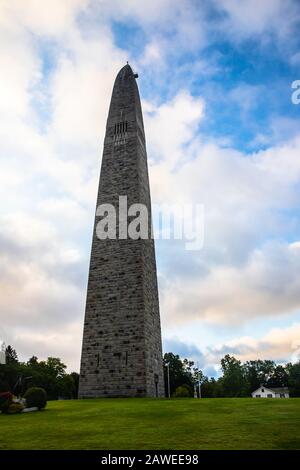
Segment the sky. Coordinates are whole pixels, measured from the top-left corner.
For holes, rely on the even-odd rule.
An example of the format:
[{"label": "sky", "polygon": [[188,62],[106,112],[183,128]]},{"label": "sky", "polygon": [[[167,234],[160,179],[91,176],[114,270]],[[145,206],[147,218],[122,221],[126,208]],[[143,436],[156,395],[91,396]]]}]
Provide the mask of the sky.
[{"label": "sky", "polygon": [[94,215],[106,120],[113,83],[118,70],[128,61],[137,73],[144,117],[152,200],[156,204],[192,203],[204,205],[204,245],[200,251],[187,251],[181,240],[156,240],[156,251],[164,352],[173,352],[196,361],[208,376],[217,375],[220,358],[229,353],[244,361],[252,359],[272,359],[280,363],[299,360],[300,356],[300,125],[300,106],[292,102],[292,83],[300,78],[300,3],[296,0],[154,0],[148,2],[133,0],[0,0],[0,338],[15,348],[23,361],[35,354],[41,359],[51,356],[60,357],[72,371],[79,369],[88,270]]}]

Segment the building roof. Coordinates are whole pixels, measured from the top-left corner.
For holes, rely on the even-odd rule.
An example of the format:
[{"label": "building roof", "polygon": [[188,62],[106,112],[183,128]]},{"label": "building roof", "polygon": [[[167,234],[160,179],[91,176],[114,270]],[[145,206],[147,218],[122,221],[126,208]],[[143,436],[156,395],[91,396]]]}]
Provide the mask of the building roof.
[{"label": "building roof", "polygon": [[252,394],[261,389],[262,388],[266,389],[267,390],[272,391],[274,393],[289,393],[289,391],[288,387],[269,387],[262,385],[260,387],[252,392]]},{"label": "building roof", "polygon": [[271,390],[276,393],[288,393],[289,391],[288,387],[267,387]]}]

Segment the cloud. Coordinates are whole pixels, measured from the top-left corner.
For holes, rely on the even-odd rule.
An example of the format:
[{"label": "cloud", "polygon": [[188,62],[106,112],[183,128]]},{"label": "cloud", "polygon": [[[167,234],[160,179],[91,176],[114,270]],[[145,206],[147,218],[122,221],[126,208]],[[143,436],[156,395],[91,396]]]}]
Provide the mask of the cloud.
[{"label": "cloud", "polygon": [[172,168],[181,163],[184,156],[182,152],[182,146],[189,144],[196,132],[200,122],[204,115],[204,100],[200,97],[193,97],[187,90],[182,90],[170,101],[159,106],[148,102],[143,102],[143,109],[145,116],[145,133],[149,136],[148,143],[148,152],[151,160],[162,160]]},{"label": "cloud", "polygon": [[10,344],[17,346],[17,352],[21,352],[21,359],[28,360],[32,355],[36,355],[40,360],[45,359],[48,357],[57,357],[62,358],[67,367],[68,371],[70,372],[79,370],[80,355],[81,351],[79,347],[74,348],[74,344],[80,346],[82,337],[82,323],[78,321],[69,324],[60,330],[48,329],[42,332],[37,332],[30,329],[23,328],[19,328],[15,330],[11,330],[9,337],[7,339]]},{"label": "cloud", "polygon": [[239,107],[245,116],[247,116],[248,112],[257,106],[258,97],[263,91],[263,87],[256,85],[252,85],[241,83],[231,90],[226,98],[226,101],[231,100]]},{"label": "cloud", "polygon": [[289,0],[269,0],[265,2],[260,2],[256,0],[246,0],[242,2],[238,0],[216,0],[216,5],[217,9],[225,14],[224,21],[224,25],[232,37],[243,39],[248,37],[265,34],[270,36],[264,36],[264,39],[274,37],[278,39],[284,39],[292,34],[296,27],[300,14],[297,1]]},{"label": "cloud", "polygon": [[156,0],[142,4],[139,0],[128,0],[125,2],[122,0],[116,0],[113,5],[109,1],[103,2],[99,8],[102,14],[106,15],[116,21],[121,21],[125,23],[134,22],[147,33],[147,37],[154,33],[157,37],[164,39],[165,46],[176,43],[177,48],[174,48],[174,52],[178,52],[186,50],[191,50],[199,47],[206,43],[206,28],[205,19],[207,10],[204,4],[202,9],[196,8],[192,1],[188,0],[175,1],[171,0]]},{"label": "cloud", "polygon": [[51,0],[51,8],[47,8],[38,0],[27,0],[26,4],[21,0],[3,0],[1,3],[1,23],[10,28],[17,29],[22,29],[27,28],[38,35],[47,36],[58,36],[73,28],[76,17],[79,11],[84,10],[88,5],[88,0],[66,0],[62,2],[59,0]]},{"label": "cloud", "polygon": [[244,336],[237,338],[205,348],[201,348],[201,337],[199,337],[199,344],[184,342],[175,337],[168,338],[164,342],[164,352],[172,352],[190,360],[197,362],[206,375],[215,377],[219,375],[220,363],[221,358],[228,354],[232,355],[243,362],[260,359],[263,360],[271,359],[278,363],[295,362],[300,360],[300,323],[294,323],[288,327],[276,328],[272,328],[266,333],[260,337]]},{"label": "cloud", "polygon": [[20,323],[33,331],[48,326],[57,329],[57,319],[61,321],[61,327],[66,322],[82,317],[82,289],[86,282],[86,275],[82,265],[85,261],[76,247],[70,244],[64,244],[52,225],[37,219],[19,214],[17,218],[15,215],[2,218],[0,243],[1,255],[1,285],[0,310],[5,313],[5,325],[16,328]]},{"label": "cloud", "polygon": [[157,242],[160,278],[162,311],[166,325],[170,322],[186,323],[200,319],[211,324],[245,323],[257,318],[296,312],[300,307],[300,286],[298,280],[299,252],[292,243],[282,241],[286,237],[297,234],[297,223],[292,214],[297,208],[300,162],[299,157],[300,141],[299,137],[257,153],[245,154],[230,148],[222,148],[203,139],[197,133],[203,119],[203,106],[197,97],[189,97],[189,112],[182,112],[182,106],[176,106],[177,98],[167,104],[160,105],[151,116],[151,108],[146,109],[146,128],[150,137],[148,148],[150,158],[154,155],[150,169],[153,202],[172,204],[182,202],[204,203],[205,212],[205,235],[203,251],[193,253],[183,252],[185,246],[177,242]]},{"label": "cloud", "polygon": [[296,65],[296,66],[300,64],[300,52],[298,52],[291,56],[290,61],[292,65]]},{"label": "cloud", "polygon": [[260,338],[256,339],[250,336],[245,336],[229,341],[224,344],[207,349],[206,354],[206,361],[218,362],[219,358],[227,354],[235,355],[239,359],[244,362],[249,360],[264,359],[272,359],[278,362],[285,362],[290,361],[295,362],[300,360],[300,323],[293,323],[292,325],[281,328],[273,328]]},{"label": "cloud", "polygon": [[253,319],[295,312],[300,309],[300,286],[297,274],[300,266],[300,253],[298,245],[286,245],[278,243],[271,243],[261,250],[257,249],[252,252],[246,264],[235,267],[231,265],[217,265],[211,268],[208,274],[185,280],[180,276],[175,280],[170,282],[163,294],[163,305],[162,309],[167,315],[167,322],[173,321],[184,322],[201,319],[208,324],[220,324],[224,325],[246,323]]},{"label": "cloud", "polygon": [[164,353],[171,352],[179,355],[182,359],[187,358],[195,362],[195,364],[199,363],[199,367],[203,367],[205,365],[204,360],[205,360],[204,355],[197,346],[183,342],[177,338],[171,337],[173,338],[168,338],[164,339],[163,346]]},{"label": "cloud", "polygon": [[34,354],[42,358],[49,356],[62,357],[71,369],[77,370],[80,351],[80,335],[82,331],[82,320],[84,309],[84,294],[87,273],[85,267],[88,261],[79,251],[75,244],[63,242],[53,224],[22,214],[2,217],[0,228],[0,261],[1,265],[0,286],[1,335],[7,344],[13,344],[23,360]]}]

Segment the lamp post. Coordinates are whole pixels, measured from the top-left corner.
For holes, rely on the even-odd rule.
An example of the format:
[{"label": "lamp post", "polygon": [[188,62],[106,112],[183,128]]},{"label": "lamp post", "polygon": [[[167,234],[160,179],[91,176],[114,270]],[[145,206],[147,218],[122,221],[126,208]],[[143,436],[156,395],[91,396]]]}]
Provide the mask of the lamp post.
[{"label": "lamp post", "polygon": [[198,375],[198,388],[199,398],[201,398],[201,388],[200,373],[199,364],[197,361]]},{"label": "lamp post", "polygon": [[5,364],[6,362],[6,355],[5,351],[6,349],[4,341],[1,346],[0,353],[0,364]]},{"label": "lamp post", "polygon": [[29,380],[33,378],[32,376],[24,377],[22,375],[18,377],[17,381],[12,389],[15,390],[18,396],[21,397],[23,393],[25,382],[27,380]]},{"label": "lamp post", "polygon": [[199,398],[201,398],[201,385],[200,378],[200,374],[198,371],[198,386]]},{"label": "lamp post", "polygon": [[[201,377],[203,377],[202,371],[199,368],[199,362],[197,362],[197,366],[194,370],[194,398],[202,398],[201,393]],[[198,389],[198,394],[197,391],[197,387]]]}]

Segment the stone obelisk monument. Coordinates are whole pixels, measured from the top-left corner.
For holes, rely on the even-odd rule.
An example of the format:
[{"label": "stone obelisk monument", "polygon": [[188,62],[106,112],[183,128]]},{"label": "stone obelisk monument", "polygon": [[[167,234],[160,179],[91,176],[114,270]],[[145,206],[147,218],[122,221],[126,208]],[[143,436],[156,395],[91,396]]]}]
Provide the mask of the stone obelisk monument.
[{"label": "stone obelisk monument", "polygon": [[[99,218],[96,213],[90,263],[83,339],[79,391],[79,397],[164,397],[164,388],[160,321],[154,241],[151,237],[151,206],[143,119],[139,93],[136,81],[137,76],[128,64],[119,71],[115,81],[108,115],[97,203],[97,207],[104,204],[112,204],[116,208],[117,220],[117,239],[99,239],[96,228]],[[120,196],[123,200],[126,195],[128,208],[133,204],[143,204],[148,210],[149,217],[148,237],[130,239],[124,231],[124,215],[119,217]],[[130,224],[132,217],[125,215],[126,221]]]}]

